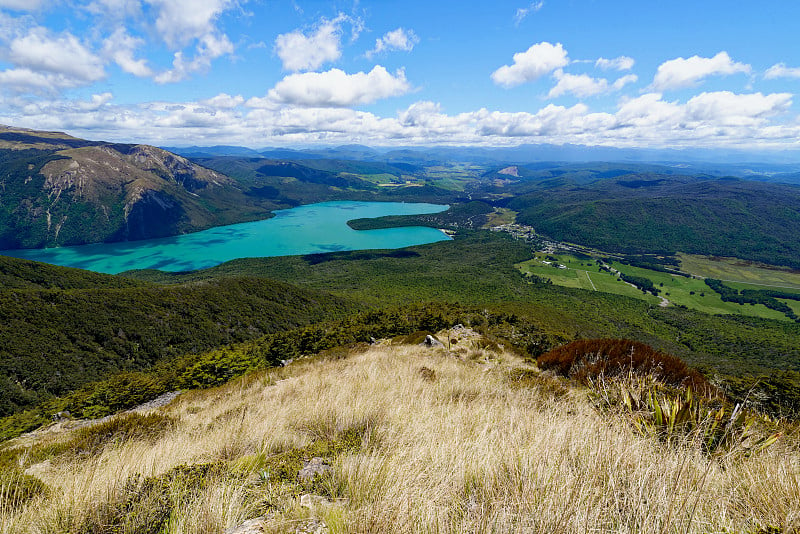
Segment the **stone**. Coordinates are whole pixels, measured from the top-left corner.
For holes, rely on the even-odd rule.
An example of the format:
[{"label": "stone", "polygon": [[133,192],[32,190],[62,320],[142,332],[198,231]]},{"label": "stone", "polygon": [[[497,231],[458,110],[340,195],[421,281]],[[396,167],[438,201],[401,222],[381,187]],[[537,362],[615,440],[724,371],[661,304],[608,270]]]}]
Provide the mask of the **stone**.
[{"label": "stone", "polygon": [[305,463],[298,473],[298,477],[301,482],[309,482],[319,475],[322,475],[332,470],[332,468],[328,463],[327,465],[325,458],[315,457]]},{"label": "stone", "polygon": [[295,529],[295,534],[328,534],[330,531],[324,521],[317,519],[312,519],[304,522]]},{"label": "stone", "polygon": [[72,419],[71,413],[68,411],[61,411],[56,413],[51,416],[51,420],[54,422],[61,422]]},{"label": "stone", "polygon": [[441,342],[431,335],[427,335],[425,339],[421,345],[430,348],[442,348],[445,346]]},{"label": "stone", "polygon": [[262,534],[268,531],[265,519],[266,518],[261,517],[257,518],[251,519],[235,527],[230,528],[224,531],[224,534]]},{"label": "stone", "polygon": [[321,506],[323,506],[331,504],[331,501],[326,498],[327,497],[317,495],[309,494],[303,494],[300,499],[300,506],[311,509]]}]

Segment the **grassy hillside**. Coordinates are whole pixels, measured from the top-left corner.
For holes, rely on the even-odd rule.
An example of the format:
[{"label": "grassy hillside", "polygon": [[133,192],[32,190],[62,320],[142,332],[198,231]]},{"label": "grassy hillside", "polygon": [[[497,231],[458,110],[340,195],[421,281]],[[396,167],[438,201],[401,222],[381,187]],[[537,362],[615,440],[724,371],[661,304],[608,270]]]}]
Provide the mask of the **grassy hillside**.
[{"label": "grassy hillside", "polygon": [[[799,479],[797,434],[784,435],[769,447],[755,449],[750,446],[773,429],[759,427],[743,441],[734,441],[709,455],[701,440],[678,432],[665,439],[636,429],[637,415],[602,408],[590,391],[544,375],[518,357],[462,329],[451,352],[406,345],[382,345],[300,361],[285,368],[256,372],[220,388],[185,393],[165,408],[143,414],[127,414],[94,426],[65,430],[78,423],[60,423],[44,433],[13,442],[1,452],[7,475],[0,480],[0,524],[8,534],[35,532],[221,533],[246,522],[264,532],[327,531],[332,533],[487,532],[727,532],[791,532],[796,525]],[[302,479],[297,474],[314,457],[323,474]]]}]

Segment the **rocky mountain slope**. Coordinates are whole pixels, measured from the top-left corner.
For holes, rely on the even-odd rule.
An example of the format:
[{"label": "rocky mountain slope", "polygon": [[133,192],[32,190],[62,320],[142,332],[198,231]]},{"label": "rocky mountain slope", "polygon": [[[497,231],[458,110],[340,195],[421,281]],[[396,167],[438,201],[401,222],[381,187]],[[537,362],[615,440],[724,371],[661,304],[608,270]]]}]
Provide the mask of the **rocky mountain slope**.
[{"label": "rocky mountain slope", "polygon": [[259,204],[245,194],[235,181],[220,173],[195,164],[180,156],[152,146],[116,144],[82,140],[57,132],[43,132],[0,126],[0,249],[25,248],[142,239],[180,234],[219,225],[266,217],[271,206]]}]

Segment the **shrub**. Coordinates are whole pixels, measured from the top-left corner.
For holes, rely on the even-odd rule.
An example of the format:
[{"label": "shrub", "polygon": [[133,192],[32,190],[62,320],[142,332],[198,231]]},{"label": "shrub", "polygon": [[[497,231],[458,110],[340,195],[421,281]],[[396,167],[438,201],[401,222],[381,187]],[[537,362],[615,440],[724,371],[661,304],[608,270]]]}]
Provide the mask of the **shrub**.
[{"label": "shrub", "polygon": [[552,350],[540,356],[536,361],[542,369],[550,369],[558,374],[575,379],[587,385],[600,377],[612,377],[633,374],[641,376],[652,376],[668,386],[683,388],[690,388],[698,394],[711,397],[717,393],[715,388],[697,371],[689,367],[679,358],[657,351],[644,343],[623,339],[584,339],[575,341]]},{"label": "shrub", "polygon": [[134,476],[129,479],[113,501],[102,504],[81,528],[80,532],[90,532],[94,534],[159,534],[167,531],[171,518],[177,510],[181,510],[215,480],[228,474],[226,467],[218,462],[192,465],[179,465],[160,475],[150,477]]},{"label": "shrub", "polygon": [[684,392],[664,392],[656,385],[644,386],[619,380],[598,384],[592,396],[597,407],[604,411],[621,408],[639,434],[654,437],[672,445],[679,445],[687,441],[697,442],[704,452],[712,455],[731,454],[747,456],[770,447],[781,437],[782,432],[774,432],[774,422],[766,416],[743,409],[739,403],[734,406],[716,401],[709,401],[695,396],[690,387]]},{"label": "shrub", "polygon": [[48,445],[32,451],[31,458],[38,461],[64,454],[89,456],[99,454],[107,446],[131,440],[145,440],[153,442],[174,428],[176,422],[174,418],[156,413],[143,415],[135,413],[118,416],[98,424],[76,430],[71,438],[64,442]]}]

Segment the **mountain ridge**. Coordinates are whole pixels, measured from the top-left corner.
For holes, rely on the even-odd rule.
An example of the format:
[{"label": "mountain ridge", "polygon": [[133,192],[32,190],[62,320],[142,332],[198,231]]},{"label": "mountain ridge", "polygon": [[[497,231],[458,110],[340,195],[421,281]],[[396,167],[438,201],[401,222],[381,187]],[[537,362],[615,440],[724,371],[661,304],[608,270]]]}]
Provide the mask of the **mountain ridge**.
[{"label": "mountain ridge", "polygon": [[221,173],[199,165],[183,157],[153,146],[140,144],[119,144],[81,140],[59,132],[44,132],[0,126],[0,248],[5,249],[68,245],[165,237],[220,225],[269,217],[270,202],[259,202],[246,195],[235,181]]}]

